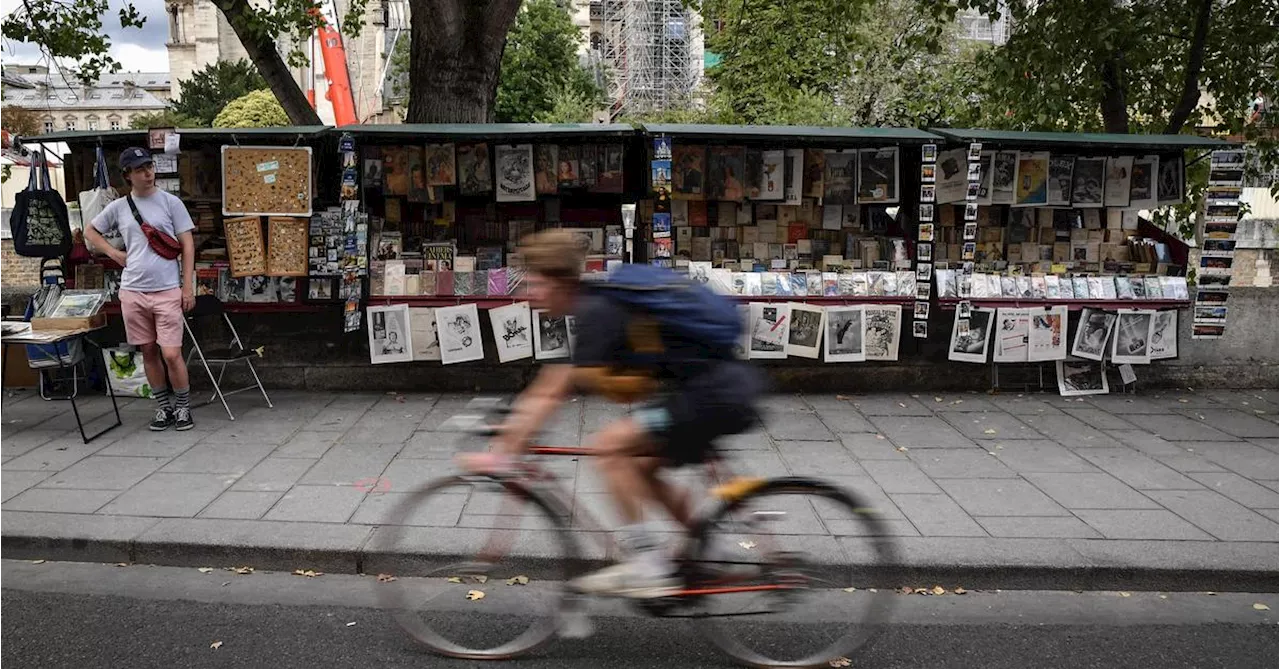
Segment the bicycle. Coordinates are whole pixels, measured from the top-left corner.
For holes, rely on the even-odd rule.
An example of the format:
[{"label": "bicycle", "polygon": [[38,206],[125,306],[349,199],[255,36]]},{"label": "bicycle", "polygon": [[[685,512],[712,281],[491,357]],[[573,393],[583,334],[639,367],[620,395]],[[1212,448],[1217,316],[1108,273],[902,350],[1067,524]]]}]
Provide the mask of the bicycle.
[{"label": "bicycle", "polygon": [[[836,663],[869,640],[887,621],[893,597],[891,588],[875,588],[876,567],[895,564],[896,548],[880,518],[853,493],[815,479],[799,477],[763,478],[733,476],[721,456],[704,465],[710,493],[675,558],[684,588],[672,597],[629,601],[649,616],[695,619],[714,645],[742,664],[757,667],[813,667]],[[420,486],[394,507],[370,548],[401,556],[413,554],[410,535],[414,518],[446,521],[471,509],[485,533],[474,559],[436,566],[430,558],[407,558],[394,579],[381,578],[376,590],[383,606],[392,610],[397,623],[416,641],[440,655],[466,659],[508,660],[542,647],[556,635],[578,639],[591,633],[585,597],[559,585],[591,569],[580,545],[584,539],[598,541],[596,557],[614,555],[614,545],[588,510],[575,508],[572,491],[566,492],[551,471],[526,458],[511,473],[453,475]],[[839,524],[840,534],[865,539],[871,559],[855,568],[835,553],[823,561],[801,549],[830,550],[834,537],[782,531],[781,524],[794,516],[812,529],[815,522],[827,530]],[[477,437],[491,436],[507,409],[500,402],[472,402],[466,410],[483,409],[481,414],[459,414],[445,423]],[[804,642],[800,653],[782,653],[779,644],[796,640],[797,630],[810,628],[829,639],[816,648]],[[510,554],[522,531],[538,523],[555,541],[540,544],[541,533],[525,536],[533,549],[550,555]],[[593,451],[588,447],[535,445],[529,455],[590,457]],[[750,623],[774,614],[790,616],[773,627]],[[826,602],[816,608],[800,609],[807,595]],[[424,595],[438,601],[420,615]],[[711,555],[726,546],[742,556]],[[509,633],[515,638],[495,642],[497,632]],[[531,580],[526,574],[540,569],[545,577]],[[847,608],[856,605],[860,615],[846,615]],[[508,555],[515,564],[499,564]]]}]

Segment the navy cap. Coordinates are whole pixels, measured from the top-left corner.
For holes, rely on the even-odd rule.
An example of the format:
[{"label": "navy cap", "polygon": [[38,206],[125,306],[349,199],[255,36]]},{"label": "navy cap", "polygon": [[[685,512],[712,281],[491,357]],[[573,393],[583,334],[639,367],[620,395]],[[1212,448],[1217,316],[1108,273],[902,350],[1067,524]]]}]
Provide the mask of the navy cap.
[{"label": "navy cap", "polygon": [[139,147],[130,147],[121,153],[120,158],[120,166],[122,170],[126,172],[154,162],[150,152],[146,149]]}]

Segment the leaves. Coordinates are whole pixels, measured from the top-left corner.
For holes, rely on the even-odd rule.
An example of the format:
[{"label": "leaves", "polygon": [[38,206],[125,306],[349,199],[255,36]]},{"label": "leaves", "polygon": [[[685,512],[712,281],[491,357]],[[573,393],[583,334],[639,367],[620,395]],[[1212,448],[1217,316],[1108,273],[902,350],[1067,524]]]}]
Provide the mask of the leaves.
[{"label": "leaves", "polygon": [[376,578],[378,583],[386,583],[396,581],[397,579],[396,577],[390,574],[384,573],[379,573]]},{"label": "leaves", "polygon": [[851,664],[851,660],[846,657],[842,656],[840,657],[829,661],[829,666],[839,668],[842,667],[849,667]]},{"label": "leaves", "polygon": [[477,583],[482,584],[487,583],[489,577],[484,575],[472,575],[470,578]]},{"label": "leaves", "polygon": [[323,575],[323,572],[320,572],[312,570],[308,570],[296,569],[292,574],[302,576],[309,578],[314,578]]},{"label": "leaves", "polygon": [[749,541],[742,541],[737,544],[742,548],[748,550],[754,549],[757,545],[755,542],[747,540]]},{"label": "leaves", "polygon": [[224,568],[224,570],[233,572],[239,575],[246,575],[254,573],[254,568],[247,566],[242,566],[238,567],[228,567]]},{"label": "leaves", "polygon": [[1127,592],[1118,592],[1119,596],[1123,598],[1129,598],[1131,597],[1131,593]]},{"label": "leaves", "polygon": [[469,590],[466,596],[466,600],[475,601],[485,598],[485,592],[478,590]]},{"label": "leaves", "polygon": [[219,640],[220,641],[215,641],[210,644],[210,648],[216,650],[220,648],[223,644],[223,642]]},{"label": "leaves", "polygon": [[267,88],[250,92],[228,103],[215,117],[212,124],[216,128],[281,127],[290,125],[290,120],[274,93]]},{"label": "leaves", "polygon": [[550,122],[549,116],[556,115],[559,122],[575,122],[588,121],[602,94],[591,73],[581,66],[578,55],[581,34],[566,9],[556,0],[528,0],[524,4],[507,35],[506,48],[502,52],[500,76],[494,110],[497,122]]},{"label": "leaves", "polygon": [[1253,603],[1253,610],[1266,611],[1271,609],[1268,605],[1261,603]]},{"label": "leaves", "polygon": [[171,110],[189,118],[200,126],[210,127],[217,116],[230,102],[253,91],[268,88],[268,84],[249,60],[219,60],[192,74],[189,78],[179,80],[179,95]]},{"label": "leaves", "polygon": [[33,564],[43,564],[47,561],[44,559],[37,559],[35,560],[31,560],[30,563]]},{"label": "leaves", "polygon": [[997,430],[993,428],[988,428],[984,430],[984,434],[991,435],[997,434]]},{"label": "leaves", "polygon": [[506,580],[507,585],[527,585],[530,580],[528,576],[522,575],[518,575]]},{"label": "leaves", "polygon": [[448,583],[457,584],[461,584],[463,580],[459,577],[454,576],[452,577],[447,577],[446,580]]},{"label": "leaves", "polygon": [[201,567],[197,569],[199,570],[198,571],[204,574],[208,574],[213,572],[215,568],[209,567]]}]

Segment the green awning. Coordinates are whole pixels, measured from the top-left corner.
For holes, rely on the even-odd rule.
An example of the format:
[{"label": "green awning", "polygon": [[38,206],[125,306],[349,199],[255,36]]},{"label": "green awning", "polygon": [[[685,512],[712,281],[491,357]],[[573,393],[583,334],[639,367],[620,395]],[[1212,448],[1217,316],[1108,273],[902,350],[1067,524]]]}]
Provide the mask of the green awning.
[{"label": "green awning", "polygon": [[922,144],[942,141],[941,137],[922,130],[911,128],[877,127],[764,126],[746,125],[684,124],[644,124],[643,129],[649,134],[722,142],[748,141],[799,144],[819,144],[827,146],[852,145],[876,146],[896,144]]},{"label": "green awning", "polygon": [[981,129],[930,128],[931,132],[938,134],[954,142],[967,144],[977,142],[999,148],[1034,149],[1038,148],[1076,150],[1082,149],[1148,151],[1199,149],[1208,150],[1226,148],[1235,145],[1223,140],[1193,135],[1154,135],[1098,133],[1029,132]]},{"label": "green awning", "polygon": [[337,133],[348,132],[357,137],[391,137],[400,138],[456,140],[497,140],[508,141],[571,138],[623,138],[636,136],[637,130],[628,124],[495,124],[368,124],[343,126],[335,129]]},{"label": "green awning", "polygon": [[[176,128],[177,134],[203,138],[225,138],[229,143],[233,137],[294,137],[298,136],[313,137],[330,130],[329,126],[314,125],[306,126],[235,128]],[[118,143],[133,141],[145,141],[148,135],[147,130],[133,129],[117,130],[79,131],[62,131],[20,138],[19,141],[25,144],[52,143],[56,142],[73,143],[101,142]]]}]

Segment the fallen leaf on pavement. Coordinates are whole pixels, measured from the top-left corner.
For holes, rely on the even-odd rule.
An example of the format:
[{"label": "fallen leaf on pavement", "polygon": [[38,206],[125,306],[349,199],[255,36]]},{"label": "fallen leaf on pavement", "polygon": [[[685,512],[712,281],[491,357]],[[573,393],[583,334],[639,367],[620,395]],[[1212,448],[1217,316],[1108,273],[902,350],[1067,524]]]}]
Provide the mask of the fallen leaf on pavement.
[{"label": "fallen leaf on pavement", "polygon": [[306,576],[304,577],[313,578],[321,575],[324,573],[319,571],[298,569],[293,572],[294,575]]},{"label": "fallen leaf on pavement", "polygon": [[460,584],[462,581],[460,577],[447,577],[447,582],[456,584]]},{"label": "fallen leaf on pavement", "polygon": [[957,405],[963,403],[964,400],[956,400],[950,403],[952,405]]},{"label": "fallen leaf on pavement", "polygon": [[1160,594],[1159,597],[1161,599],[1168,599],[1168,596],[1166,595]]},{"label": "fallen leaf on pavement", "polygon": [[223,645],[223,641],[216,641],[212,643],[211,642],[210,647],[212,649],[218,649]]},{"label": "fallen leaf on pavement", "polygon": [[31,564],[42,564],[46,562],[46,560],[42,559],[31,560]]},{"label": "fallen leaf on pavement", "polygon": [[993,428],[989,428],[984,430],[984,434],[995,434],[998,432]]},{"label": "fallen leaf on pavement", "polygon": [[1260,603],[1255,603],[1252,607],[1256,610],[1263,611],[1270,610],[1270,607],[1268,605]]},{"label": "fallen leaf on pavement", "polygon": [[120,562],[115,564],[115,566],[120,567],[126,567],[130,566],[130,563],[126,562]]},{"label": "fallen leaf on pavement", "polygon": [[895,449],[895,450],[899,452],[904,452],[908,451],[908,447],[900,446]]},{"label": "fallen leaf on pavement", "polygon": [[851,664],[851,660],[848,658],[843,656],[829,661],[829,666],[839,668],[842,667],[849,667]]},{"label": "fallen leaf on pavement", "polygon": [[223,569],[233,572],[240,575],[245,575],[254,573],[254,568],[247,566],[241,566],[239,567],[227,567]]},{"label": "fallen leaf on pavement", "polygon": [[946,590],[940,585],[935,585],[930,592],[934,595],[940,596],[946,594]]},{"label": "fallen leaf on pavement", "polygon": [[1131,597],[1131,593],[1127,592],[1119,592],[1119,595],[1123,598],[1127,598]]},{"label": "fallen leaf on pavement", "polygon": [[506,580],[507,585],[527,585],[529,582],[529,577],[524,575],[518,575]]},{"label": "fallen leaf on pavement", "polygon": [[346,623],[346,627],[352,627],[356,625],[356,623],[355,621],[351,621],[351,622]]},{"label": "fallen leaf on pavement", "polygon": [[752,541],[743,541],[739,542],[739,546],[746,550],[750,550],[756,547],[756,543]]},{"label": "fallen leaf on pavement", "polygon": [[912,594],[913,590],[911,587],[907,586],[903,586],[899,591],[903,594]]},{"label": "fallen leaf on pavement", "polygon": [[1181,398],[1177,401],[1180,403],[1188,403],[1190,402],[1186,399],[1183,399]]},{"label": "fallen leaf on pavement", "polygon": [[967,594],[968,591],[962,587],[958,587],[954,589],[954,594],[958,595],[962,595]]},{"label": "fallen leaf on pavement", "polygon": [[1217,593],[1213,591],[1208,591],[1203,594],[1210,596],[1216,596]]},{"label": "fallen leaf on pavement", "polygon": [[855,587],[850,587],[842,589],[844,592],[849,593],[855,592],[858,589]]},{"label": "fallen leaf on pavement", "polygon": [[906,407],[905,403],[899,402],[898,405],[903,408],[907,408]]},{"label": "fallen leaf on pavement", "polygon": [[476,582],[481,584],[485,584],[489,577],[485,575],[474,575],[470,577]]},{"label": "fallen leaf on pavement", "polygon": [[930,591],[926,588],[920,587],[922,588],[915,588],[912,592],[914,594],[925,595],[929,594]]},{"label": "fallen leaf on pavement", "polygon": [[879,440],[884,440],[885,438],[884,436],[880,434],[876,434],[875,437]]},{"label": "fallen leaf on pavement", "polygon": [[391,574],[381,573],[377,575],[377,582],[383,583],[395,581],[398,579]]},{"label": "fallen leaf on pavement", "polygon": [[935,396],[934,398],[933,398],[936,403],[940,403],[943,402],[943,398]]},{"label": "fallen leaf on pavement", "polygon": [[484,598],[486,594],[482,591],[476,590],[471,590],[466,594],[466,599],[472,601],[476,601]]},{"label": "fallen leaf on pavement", "polygon": [[872,588],[868,590],[872,593],[877,593],[877,589],[876,588]]},{"label": "fallen leaf on pavement", "polygon": [[214,568],[210,567],[200,567],[202,568],[198,568],[198,571],[202,573],[207,574],[214,572]]},{"label": "fallen leaf on pavement", "polygon": [[231,581],[226,581],[221,584],[221,587],[225,587],[231,584]]},{"label": "fallen leaf on pavement", "polygon": [[846,400],[850,399],[847,396],[843,395],[836,395],[835,399],[840,400]]}]

